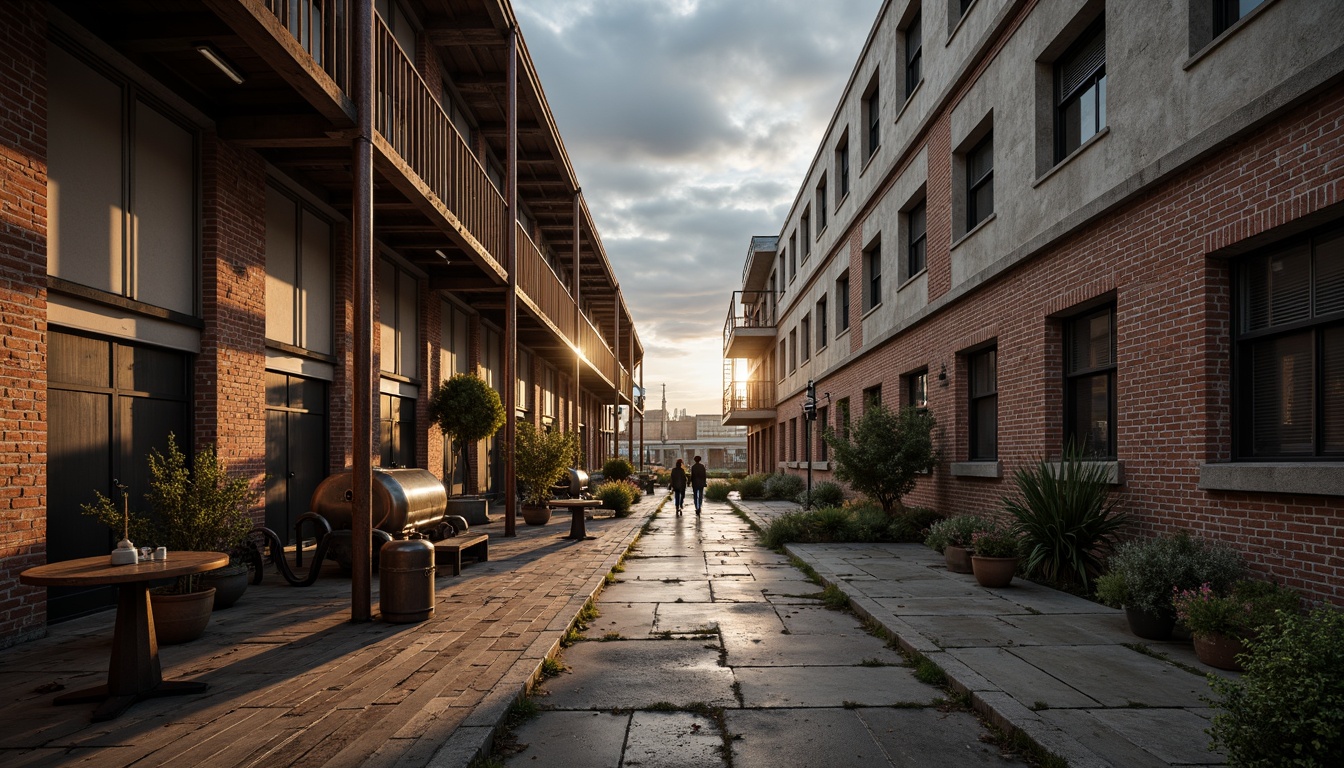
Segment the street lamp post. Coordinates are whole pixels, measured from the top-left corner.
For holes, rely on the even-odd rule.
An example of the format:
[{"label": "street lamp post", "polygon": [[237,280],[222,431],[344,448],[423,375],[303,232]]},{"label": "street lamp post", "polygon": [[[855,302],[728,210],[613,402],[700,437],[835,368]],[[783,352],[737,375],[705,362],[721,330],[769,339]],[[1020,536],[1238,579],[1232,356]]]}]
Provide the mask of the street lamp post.
[{"label": "street lamp post", "polygon": [[812,473],[812,423],[816,417],[815,382],[809,379],[803,404],[805,436],[805,456],[807,467],[806,508],[811,509]]}]

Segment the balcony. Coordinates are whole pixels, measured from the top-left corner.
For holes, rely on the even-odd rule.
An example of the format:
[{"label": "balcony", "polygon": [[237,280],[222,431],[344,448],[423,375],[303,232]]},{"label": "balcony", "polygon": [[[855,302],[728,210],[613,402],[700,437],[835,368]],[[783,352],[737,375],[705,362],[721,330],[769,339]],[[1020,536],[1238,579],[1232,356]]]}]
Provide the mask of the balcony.
[{"label": "balcony", "polygon": [[724,358],[753,359],[771,351],[776,337],[776,302],[775,293],[771,291],[735,291],[732,296],[724,330]]},{"label": "balcony", "polygon": [[725,381],[723,401],[723,417],[722,424],[726,426],[748,426],[774,422],[776,417],[775,400],[775,387],[772,381]]}]

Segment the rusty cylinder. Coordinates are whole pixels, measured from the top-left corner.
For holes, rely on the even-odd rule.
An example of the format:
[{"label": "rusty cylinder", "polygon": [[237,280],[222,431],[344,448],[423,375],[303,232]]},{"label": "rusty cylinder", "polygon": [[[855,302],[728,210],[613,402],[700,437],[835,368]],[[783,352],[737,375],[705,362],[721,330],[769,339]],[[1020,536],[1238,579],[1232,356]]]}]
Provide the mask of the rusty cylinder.
[{"label": "rusty cylinder", "polygon": [[392,623],[410,623],[424,621],[434,616],[434,599],[435,549],[428,540],[417,537],[386,542],[380,549],[379,559],[380,597],[380,610],[383,620]]}]

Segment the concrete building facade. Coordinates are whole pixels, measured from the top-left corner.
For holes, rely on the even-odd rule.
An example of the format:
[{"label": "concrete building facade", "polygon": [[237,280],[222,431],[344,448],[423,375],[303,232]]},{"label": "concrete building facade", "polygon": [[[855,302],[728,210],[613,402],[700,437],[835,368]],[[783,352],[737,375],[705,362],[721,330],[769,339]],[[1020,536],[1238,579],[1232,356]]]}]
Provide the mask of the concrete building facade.
[{"label": "concrete building facade", "polygon": [[[1131,535],[1185,530],[1230,542],[1260,571],[1319,598],[1344,603],[1344,87],[1344,6],[1310,0],[1120,2],[978,0],[885,2],[780,233],[753,239],[725,326],[725,423],[748,425],[751,469],[831,472],[820,427],[841,428],[870,402],[926,408],[936,417],[943,462],[907,499],[948,512],[995,510],[1016,468],[1074,445],[1107,466],[1134,520]],[[819,417],[809,443],[801,404],[809,381],[815,381]]]},{"label": "concrete building facade", "polygon": [[[175,434],[186,448],[212,443],[231,470],[251,478],[266,500],[253,517],[286,536],[318,483],[366,450],[373,465],[427,467],[457,493],[502,493],[507,475],[500,437],[472,448],[469,474],[429,422],[428,401],[438,383],[456,373],[475,372],[500,392],[513,419],[580,434],[585,456],[597,462],[611,450],[618,407],[643,409],[634,396],[644,353],[507,0],[196,0],[167,4],[19,0],[0,4],[0,39],[8,52],[0,72],[0,387],[5,440],[0,450],[0,646],[42,634],[48,622],[110,605],[111,590],[75,592],[21,586],[17,574],[33,565],[108,552],[113,537],[79,511],[96,490],[115,498],[119,481],[138,503],[146,483],[145,455]],[[354,422],[355,372],[371,371],[372,424]],[[371,205],[373,258],[360,260],[358,210]],[[358,189],[358,145],[372,145],[372,197]],[[360,73],[372,73],[373,109],[362,115],[356,105]],[[371,272],[369,307],[356,302],[360,262]],[[360,50],[357,15],[372,18],[373,46]],[[354,354],[361,321],[372,329],[368,359]],[[372,133],[360,139],[361,117],[371,117]]]}]

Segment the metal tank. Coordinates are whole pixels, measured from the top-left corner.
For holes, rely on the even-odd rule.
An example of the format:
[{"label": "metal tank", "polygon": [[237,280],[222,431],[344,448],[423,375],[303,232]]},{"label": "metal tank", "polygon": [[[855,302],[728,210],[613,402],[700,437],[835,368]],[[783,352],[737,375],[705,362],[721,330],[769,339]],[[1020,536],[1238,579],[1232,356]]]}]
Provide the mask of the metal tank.
[{"label": "metal tank", "polygon": [[[396,535],[410,531],[438,525],[445,513],[447,505],[447,494],[442,482],[427,470],[418,468],[388,469],[374,468],[372,475],[372,527]],[[352,526],[353,473],[345,471],[330,476],[321,482],[315,490],[310,501],[310,510],[324,517],[333,530],[349,530]]]},{"label": "metal tank", "polygon": [[562,477],[560,482],[553,486],[552,491],[557,497],[580,498],[582,494],[588,491],[590,479],[588,473],[580,469],[568,468],[566,476]]},{"label": "metal tank", "polygon": [[380,612],[383,620],[392,623],[410,623],[428,620],[435,614],[434,601],[435,549],[429,541],[414,534],[412,538],[387,542],[379,550],[379,587]]}]

